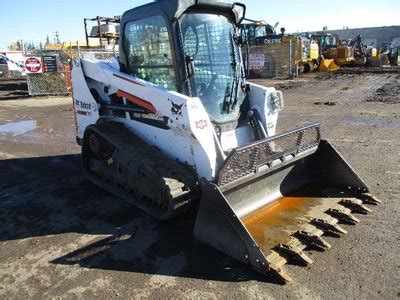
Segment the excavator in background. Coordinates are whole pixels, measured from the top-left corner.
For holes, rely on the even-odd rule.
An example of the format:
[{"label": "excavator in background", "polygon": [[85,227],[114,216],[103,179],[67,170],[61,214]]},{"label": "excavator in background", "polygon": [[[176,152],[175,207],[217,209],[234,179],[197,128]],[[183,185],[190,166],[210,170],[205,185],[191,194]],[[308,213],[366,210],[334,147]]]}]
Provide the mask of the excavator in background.
[{"label": "excavator in background", "polygon": [[367,214],[372,210],[366,205],[379,203],[378,199],[371,195],[367,186],[330,143],[322,139],[319,123],[276,134],[279,113],[284,105],[282,93],[274,88],[257,85],[246,81],[241,50],[242,43],[239,27],[245,15],[246,6],[242,4],[203,0],[160,0],[127,11],[122,15],[119,54],[118,58],[103,60],[79,58],[73,60],[72,74],[74,107],[77,127],[77,142],[82,148],[82,165],[85,176],[96,184],[160,220],[168,220],[190,209],[198,209],[193,231],[195,238],[250,266],[261,274],[274,274],[284,282],[292,280],[284,269],[285,264],[293,260],[308,266],[312,261],[303,250],[310,247],[325,250],[332,246],[322,237],[325,233],[341,235],[347,232],[340,224],[357,224],[360,220],[353,213]]},{"label": "excavator in background", "polygon": [[320,70],[324,71],[329,70],[336,70],[341,66],[380,66],[388,64],[387,54],[383,53],[379,54],[378,50],[371,45],[367,46],[363,42],[361,35],[358,35],[353,39],[347,42],[340,39],[339,34],[320,32],[312,35],[312,38],[317,41],[320,48],[320,53],[321,59]]},{"label": "excavator in background", "polygon": [[351,65],[362,66],[368,65],[372,65],[374,59],[376,59],[378,55],[377,49],[371,46],[364,45],[362,38],[362,37],[359,33],[356,37],[349,42],[349,46],[354,49],[354,60]]},{"label": "excavator in background", "polygon": [[388,56],[389,52],[381,52],[376,48],[372,45],[365,45],[360,34],[359,33],[356,37],[349,42],[349,47],[353,48],[354,54],[354,60],[351,65],[356,66],[364,66],[375,67],[386,66],[390,65],[389,58]]}]

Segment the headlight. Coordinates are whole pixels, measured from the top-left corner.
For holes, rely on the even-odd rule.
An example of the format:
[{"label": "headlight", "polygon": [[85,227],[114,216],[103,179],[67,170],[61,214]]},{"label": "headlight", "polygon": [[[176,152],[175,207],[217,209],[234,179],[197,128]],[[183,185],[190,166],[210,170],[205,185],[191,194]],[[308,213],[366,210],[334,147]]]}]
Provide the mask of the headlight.
[{"label": "headlight", "polygon": [[282,111],[284,107],[284,104],[283,95],[281,91],[275,91],[270,94],[270,107],[272,112],[275,113]]}]

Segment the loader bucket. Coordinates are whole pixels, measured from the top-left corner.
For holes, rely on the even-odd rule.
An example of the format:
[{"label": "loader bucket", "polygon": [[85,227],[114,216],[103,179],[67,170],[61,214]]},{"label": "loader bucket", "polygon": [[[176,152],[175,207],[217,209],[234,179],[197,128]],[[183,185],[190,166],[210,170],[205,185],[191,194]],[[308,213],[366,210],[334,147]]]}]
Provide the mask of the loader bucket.
[{"label": "loader bucket", "polygon": [[250,266],[262,274],[274,274],[285,282],[292,280],[282,267],[288,262],[294,260],[306,265],[313,262],[303,251],[306,247],[314,247],[325,250],[331,247],[321,236],[325,233],[340,235],[347,232],[338,223],[356,224],[359,220],[352,213],[367,213],[371,210],[364,204],[377,204],[378,200],[367,193],[369,189],[332,146],[328,142],[320,140],[319,124],[314,124],[234,150],[229,156],[220,172],[216,182],[205,182],[202,187],[203,193],[194,230],[195,238]]},{"label": "loader bucket", "polygon": [[339,66],[336,64],[334,59],[322,59],[319,66],[319,70],[322,71],[334,71],[339,70]]}]

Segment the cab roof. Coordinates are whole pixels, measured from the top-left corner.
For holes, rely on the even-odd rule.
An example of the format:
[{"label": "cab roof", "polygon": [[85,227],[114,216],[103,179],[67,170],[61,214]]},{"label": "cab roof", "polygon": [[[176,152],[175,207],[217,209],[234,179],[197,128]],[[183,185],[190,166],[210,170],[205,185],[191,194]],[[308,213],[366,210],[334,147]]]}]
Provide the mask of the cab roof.
[{"label": "cab roof", "polygon": [[124,13],[121,19],[121,24],[122,26],[127,22],[141,19],[158,14],[162,13],[171,21],[178,19],[186,12],[194,11],[199,12],[222,14],[231,19],[236,25],[240,24],[244,17],[246,9],[246,5],[239,3],[233,3],[229,1],[217,0],[157,0],[157,1],[149,3],[145,5],[134,8]]}]

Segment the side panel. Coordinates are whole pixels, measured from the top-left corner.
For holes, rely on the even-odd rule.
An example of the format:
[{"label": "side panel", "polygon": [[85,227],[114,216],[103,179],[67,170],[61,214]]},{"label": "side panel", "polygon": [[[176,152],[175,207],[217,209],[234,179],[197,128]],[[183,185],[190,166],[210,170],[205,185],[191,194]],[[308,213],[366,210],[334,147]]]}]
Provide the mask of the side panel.
[{"label": "side panel", "polygon": [[74,110],[76,118],[77,134],[77,138],[83,139],[84,134],[86,127],[92,124],[95,124],[99,118],[98,104],[93,97],[88,87],[83,71],[81,64],[81,60],[73,60],[73,67],[71,72],[72,78],[73,94]]},{"label": "side panel", "polygon": [[134,120],[121,119],[117,121],[119,121],[145,141],[149,144],[159,148],[162,152],[166,154],[171,158],[181,161],[192,166],[196,165],[192,154],[190,148],[190,142],[184,137],[178,135],[171,130],[167,130],[148,125]]},{"label": "side panel", "polygon": [[[111,94],[119,91],[146,102],[153,106],[156,111],[154,117],[159,120],[164,120],[168,126],[168,130],[153,127],[130,119],[128,114],[125,120],[118,117],[118,121],[123,123],[147,142],[167,153],[170,157],[194,166],[199,178],[205,178],[212,181],[215,176],[217,167],[217,154],[213,136],[213,128],[209,117],[199,98],[191,98],[175,92],[164,89],[145,81],[121,72],[105,61],[86,60],[82,60],[84,72],[75,76],[78,83],[87,85],[87,81],[96,81],[100,89],[108,88]],[[86,95],[90,92],[87,87]]]},{"label": "side panel", "polygon": [[268,135],[270,137],[275,135],[276,131],[277,124],[279,112],[283,109],[283,98],[282,93],[274,88],[268,88],[256,84],[250,83],[250,93],[249,91],[250,103],[251,109],[255,109],[260,113],[261,120]]}]

